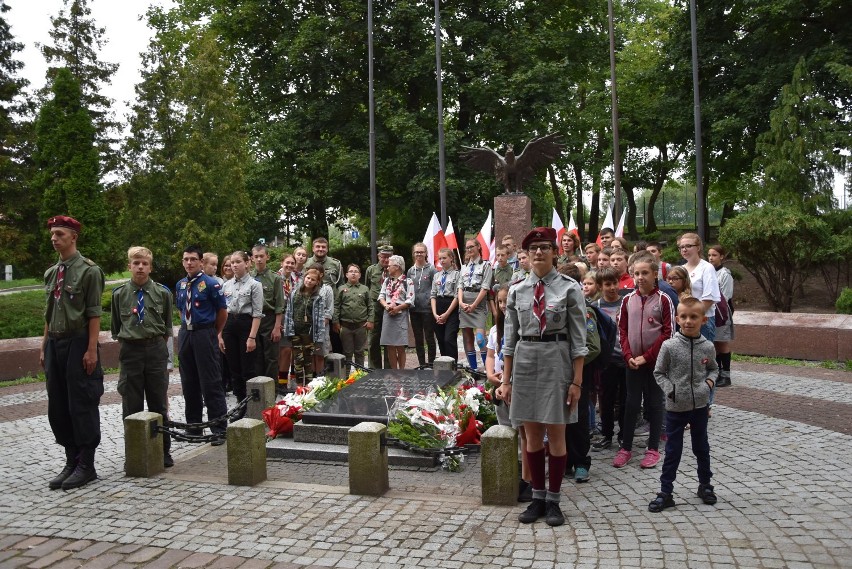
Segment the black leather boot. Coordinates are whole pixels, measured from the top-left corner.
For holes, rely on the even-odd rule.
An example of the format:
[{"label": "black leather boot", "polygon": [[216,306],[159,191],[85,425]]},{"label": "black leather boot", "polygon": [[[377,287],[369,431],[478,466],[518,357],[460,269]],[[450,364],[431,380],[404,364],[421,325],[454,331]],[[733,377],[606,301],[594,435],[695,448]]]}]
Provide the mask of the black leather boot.
[{"label": "black leather boot", "polygon": [[97,474],[94,465],[95,449],[83,448],[80,453],[76,468],[72,474],[63,482],[61,486],[63,490],[68,490],[81,487],[97,478]]},{"label": "black leather boot", "polygon": [[59,474],[49,482],[49,488],[53,490],[61,488],[64,481],[73,474],[76,468],[78,460],[78,449],[75,447],[65,447],[66,461],[65,466]]}]

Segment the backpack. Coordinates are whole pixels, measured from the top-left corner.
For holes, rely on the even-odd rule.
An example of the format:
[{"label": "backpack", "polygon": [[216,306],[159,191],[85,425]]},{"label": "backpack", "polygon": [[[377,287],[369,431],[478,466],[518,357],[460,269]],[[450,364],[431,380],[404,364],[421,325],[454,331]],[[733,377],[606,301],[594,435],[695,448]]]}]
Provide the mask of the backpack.
[{"label": "backpack", "polygon": [[590,305],[589,307],[594,310],[597,321],[598,332],[600,339],[600,353],[596,359],[602,369],[608,366],[613,361],[615,350],[618,340],[618,329],[616,323],[606,313],[596,306]]}]

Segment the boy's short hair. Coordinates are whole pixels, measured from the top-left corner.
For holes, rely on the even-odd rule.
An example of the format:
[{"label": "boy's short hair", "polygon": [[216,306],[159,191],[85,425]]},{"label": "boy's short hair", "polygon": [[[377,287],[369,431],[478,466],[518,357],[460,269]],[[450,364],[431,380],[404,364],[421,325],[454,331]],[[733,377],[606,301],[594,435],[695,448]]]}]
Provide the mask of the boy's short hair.
[{"label": "boy's short hair", "polygon": [[319,243],[320,244],[324,244],[328,245],[329,243],[326,237],[317,237],[312,240],[312,245],[315,244]]},{"label": "boy's short hair", "polygon": [[150,249],[140,246],[132,246],[127,250],[128,261],[138,258],[147,258],[151,262],[153,262],[153,255]]},{"label": "boy's short hair", "polygon": [[514,245],[514,237],[510,234],[506,234],[508,235],[504,235],[501,240],[501,244],[506,241],[509,240],[513,242]]},{"label": "boy's short hair", "polygon": [[578,267],[572,263],[566,263],[559,266],[557,270],[560,273],[570,277],[579,282],[581,279],[580,271]]},{"label": "boy's short hair", "polygon": [[655,273],[659,270],[659,267],[654,256],[649,252],[644,250],[633,253],[629,258],[628,263],[631,266],[635,265],[635,263],[640,262],[648,263],[650,266],[652,272]]},{"label": "boy's short hair", "polygon": [[189,245],[184,248],[183,253],[192,255],[193,254],[197,255],[200,261],[203,257],[203,251],[199,245],[193,244],[194,245]]},{"label": "boy's short hair", "polygon": [[361,269],[359,265],[354,263],[352,263],[347,266],[347,272],[352,268],[354,267],[356,269],[360,272],[361,272]]},{"label": "boy's short hair", "polygon": [[605,267],[597,271],[595,277],[596,283],[598,287],[602,287],[604,283],[619,283],[619,276],[617,272],[611,267]]},{"label": "boy's short hair", "polygon": [[614,230],[610,228],[604,228],[600,230],[600,235],[614,235]]},{"label": "boy's short hair", "polygon": [[500,251],[508,253],[508,248],[506,245],[500,244],[502,245],[497,245],[495,249],[495,252],[500,252]]},{"label": "boy's short hair", "polygon": [[592,249],[599,253],[601,252],[601,246],[594,242],[589,242],[591,243],[586,244],[584,248],[584,251],[588,252],[589,249]]},{"label": "boy's short hair", "polygon": [[662,251],[662,247],[660,242],[658,241],[648,241],[646,244],[646,250],[650,247],[655,247],[658,251]]},{"label": "boy's short hair", "polygon": [[609,257],[611,258],[617,256],[619,256],[625,259],[629,258],[628,257],[627,252],[621,249],[615,248],[610,252]]},{"label": "boy's short hair", "polygon": [[609,247],[604,247],[600,252],[601,255],[604,255],[608,257],[611,255],[614,250],[613,248],[608,246]]},{"label": "boy's short hair", "polygon": [[701,300],[694,297],[681,298],[678,304],[678,312],[682,306],[686,310],[690,310],[696,307],[703,317],[705,311],[703,303]]},{"label": "boy's short hair", "polygon": [[252,250],[252,254],[256,252],[263,252],[268,254],[268,250],[265,244],[258,243],[253,246],[251,252]]}]

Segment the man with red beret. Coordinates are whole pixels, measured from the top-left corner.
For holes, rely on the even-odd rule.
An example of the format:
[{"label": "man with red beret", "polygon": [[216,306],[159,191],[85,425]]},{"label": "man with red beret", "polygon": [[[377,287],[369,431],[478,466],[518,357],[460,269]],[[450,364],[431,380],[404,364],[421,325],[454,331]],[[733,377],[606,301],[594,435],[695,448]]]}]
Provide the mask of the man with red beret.
[{"label": "man with red beret", "polygon": [[97,478],[94,463],[95,451],[100,442],[99,400],[104,391],[103,374],[99,359],[98,342],[101,312],[101,299],[105,282],[104,274],[94,262],[82,256],[77,249],[77,240],[82,228],[80,222],[68,216],[55,216],[48,220],[52,246],[59,255],[59,261],[47,270],[44,277],[47,294],[44,335],[39,361],[45,370],[48,396],[48,418],[57,443],[65,448],[66,464],[60,473],[48,483],[50,488],[68,490],[82,486]]}]

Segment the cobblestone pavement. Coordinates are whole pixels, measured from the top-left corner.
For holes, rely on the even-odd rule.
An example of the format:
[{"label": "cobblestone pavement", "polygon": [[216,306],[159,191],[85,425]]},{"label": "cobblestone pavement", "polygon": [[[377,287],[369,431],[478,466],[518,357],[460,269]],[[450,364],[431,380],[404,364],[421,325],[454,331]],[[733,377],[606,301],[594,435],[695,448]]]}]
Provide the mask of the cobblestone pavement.
[{"label": "cobblestone pavement", "polygon": [[[474,455],[460,474],[433,469],[392,469],[390,493],[378,499],[348,495],[345,464],[269,460],[269,481],[252,488],[227,486],[222,463],[227,448],[174,443],[175,468],[153,479],[124,478],[120,409],[114,394],[105,396],[101,410],[104,438],[97,457],[100,480],[73,492],[48,491],[47,482],[61,466],[61,449],[51,441],[41,387],[0,389],[0,477],[4,482],[0,508],[0,567],[199,567],[230,568],[357,567],[361,569],[404,567],[644,567],[735,568],[852,567],[852,453],[850,383],[841,372],[824,373],[783,366],[734,366],[734,387],[719,390],[711,424],[712,467],[719,504],[704,506],[696,497],[695,459],[685,452],[675,489],[677,507],[655,515],[646,510],[658,487],[659,468],[641,471],[636,458],[623,470],[609,466],[615,450],[592,454],[591,481],[582,485],[567,480],[562,491],[567,525],[553,529],[542,523],[525,526],[516,522],[520,508],[479,505],[479,462]],[[183,418],[183,400],[176,390],[169,400],[174,418]]]}]

